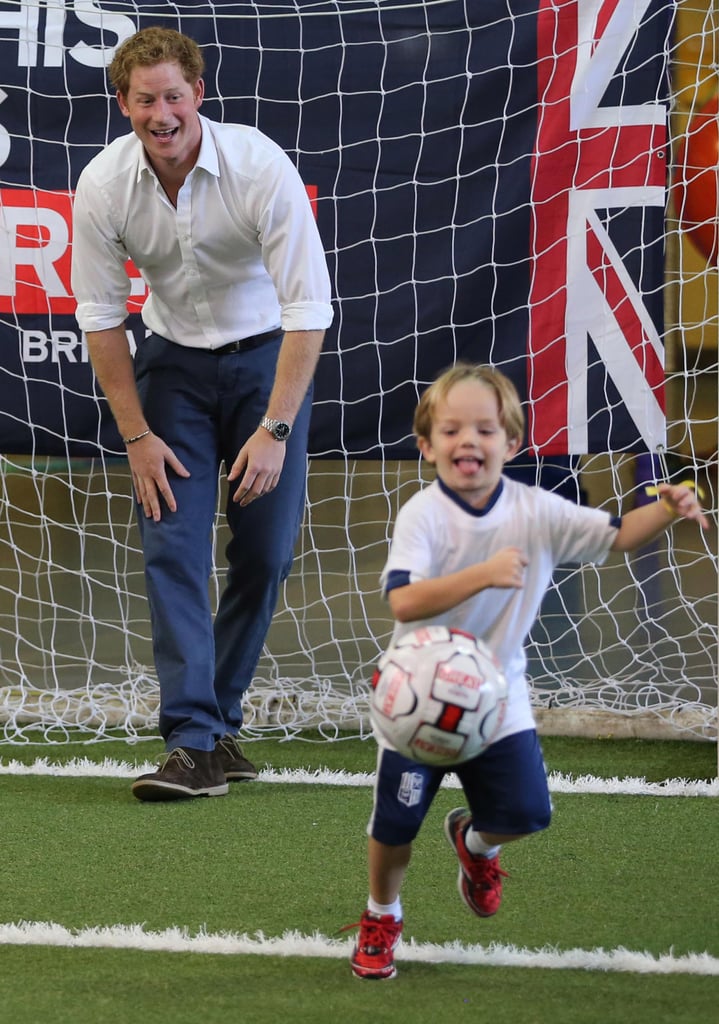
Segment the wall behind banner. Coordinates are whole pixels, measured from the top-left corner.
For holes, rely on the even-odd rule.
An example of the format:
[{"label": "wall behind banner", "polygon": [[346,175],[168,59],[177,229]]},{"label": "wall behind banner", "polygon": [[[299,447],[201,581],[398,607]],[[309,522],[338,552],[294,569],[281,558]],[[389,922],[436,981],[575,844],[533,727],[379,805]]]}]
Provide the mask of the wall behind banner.
[{"label": "wall behind banner", "polygon": [[[667,338],[667,369],[677,375],[670,382],[668,416],[676,425],[670,428],[669,444],[689,454],[697,452],[709,458],[718,448],[716,419],[718,374],[717,359],[719,336],[719,286],[717,269],[708,267],[706,258],[687,235],[680,231],[675,203],[670,202],[667,223],[667,274],[668,322],[674,326]],[[714,0],[682,0],[677,6],[675,42],[672,65],[673,97],[672,135],[676,154],[685,138],[691,118],[719,93],[719,11]],[[686,418],[693,424],[689,433],[679,424]],[[682,378],[692,380],[691,387],[683,386]]]},{"label": "wall behind banner", "polygon": [[[160,22],[190,33],[202,44],[207,61],[207,116],[255,124],[287,149],[316,198],[317,217],[334,283],[336,316],[318,369],[311,452],[323,457],[415,457],[409,426],[418,394],[438,371],[459,357],[497,363],[541,410],[538,422],[558,425],[535,443],[552,453],[651,448],[663,440],[662,305],[667,41],[671,0],[643,0],[638,23],[626,17],[635,0],[621,0],[608,24],[599,9],[590,40],[576,0],[553,6],[544,0],[456,2],[318,10],[315,3],[240,3],[219,8],[193,0],[184,4],[7,4],[0,7],[0,57],[7,72],[0,110],[4,257],[0,266],[0,383],[0,451],[82,455],[122,451],[106,410],[102,415],[69,290],[72,192],[82,167],[108,140],[128,129],[107,89],[105,67],[118,43],[140,26]],[[604,313],[608,302],[627,310],[650,336],[641,360],[619,312]],[[128,323],[133,344],[141,343],[143,282],[136,276]],[[572,308],[592,312],[592,325],[569,329]],[[575,259],[593,240],[597,267]],[[611,297],[602,291],[612,272],[624,283]],[[577,430],[576,408],[583,409],[588,430]]]}]

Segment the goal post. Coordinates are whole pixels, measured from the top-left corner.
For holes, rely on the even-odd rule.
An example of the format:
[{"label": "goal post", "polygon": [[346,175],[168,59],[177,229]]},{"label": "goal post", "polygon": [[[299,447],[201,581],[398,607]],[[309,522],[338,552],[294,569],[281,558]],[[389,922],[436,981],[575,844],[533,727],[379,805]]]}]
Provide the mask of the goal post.
[{"label": "goal post", "polygon": [[[431,477],[416,453],[410,425],[417,398],[436,373],[458,358],[493,362],[512,376],[526,405],[528,441],[508,473],[620,514],[645,500],[661,479],[688,480],[701,491],[711,529],[680,522],[661,540],[630,556],[612,555],[604,565],[559,569],[526,647],[539,730],[575,734],[715,739],[717,699],[717,266],[712,233],[717,211],[692,205],[712,172],[711,139],[717,28],[711,0],[562,0],[431,0],[425,3],[366,0],[154,3],[35,0],[0,7],[0,50],[8,82],[0,90],[0,743],[145,735],[156,727],[158,696],[130,477],[119,439],[91,373],[69,288],[72,194],[81,168],[108,140],[128,129],[109,90],[104,69],[119,42],[140,27],[161,23],[195,36],[207,57],[206,115],[255,125],[279,142],[296,162],[314,206],[333,281],[335,317],[316,376],[306,515],[296,553],[246,704],[247,736],[317,729],[321,736],[368,735],[368,680],[393,628],[378,582],[399,506]],[[130,266],[129,339],[141,345],[144,282]],[[221,496],[214,535],[217,568],[209,581],[215,601],[222,585],[225,536]]]}]

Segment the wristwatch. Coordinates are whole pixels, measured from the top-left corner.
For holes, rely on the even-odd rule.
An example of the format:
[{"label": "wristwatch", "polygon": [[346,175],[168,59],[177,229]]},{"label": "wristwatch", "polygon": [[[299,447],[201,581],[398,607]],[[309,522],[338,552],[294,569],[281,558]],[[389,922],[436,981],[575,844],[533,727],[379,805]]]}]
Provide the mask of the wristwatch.
[{"label": "wristwatch", "polygon": [[288,423],[265,416],[260,420],[260,426],[269,431],[276,440],[281,441],[286,441],[289,437],[291,433],[291,427]]}]

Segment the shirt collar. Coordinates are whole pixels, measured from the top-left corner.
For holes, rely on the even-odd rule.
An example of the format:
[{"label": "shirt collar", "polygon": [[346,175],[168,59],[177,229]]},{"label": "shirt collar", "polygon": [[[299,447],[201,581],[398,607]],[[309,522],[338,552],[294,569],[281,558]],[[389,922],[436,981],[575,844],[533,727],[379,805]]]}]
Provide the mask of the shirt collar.
[{"label": "shirt collar", "polygon": [[481,517],[489,513],[499,499],[504,488],[504,481],[501,477],[497,486],[491,496],[486,506],[480,509],[474,508],[458,494],[447,486],[441,478],[437,477],[437,481],[440,488],[443,493],[462,509],[474,517]]},{"label": "shirt collar", "polygon": [[200,150],[195,167],[199,167],[216,177],[220,177],[219,162],[216,146],[212,133],[209,120],[198,114],[202,128],[202,134]]}]

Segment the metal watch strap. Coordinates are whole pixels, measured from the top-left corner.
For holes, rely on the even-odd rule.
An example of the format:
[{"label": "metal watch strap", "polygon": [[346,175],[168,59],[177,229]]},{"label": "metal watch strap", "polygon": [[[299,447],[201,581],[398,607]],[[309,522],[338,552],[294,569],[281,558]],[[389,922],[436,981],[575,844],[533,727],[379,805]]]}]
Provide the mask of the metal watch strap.
[{"label": "metal watch strap", "polygon": [[290,425],[285,422],[265,416],[260,420],[260,426],[269,431],[276,440],[281,441],[286,441],[289,437],[292,429]]}]

